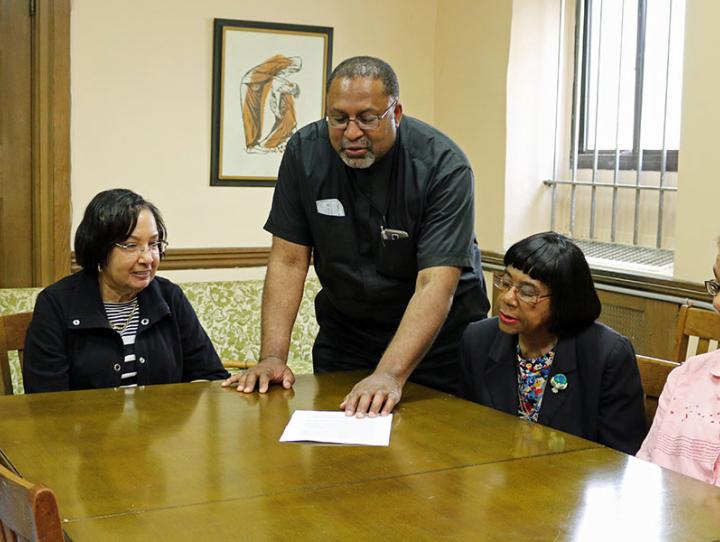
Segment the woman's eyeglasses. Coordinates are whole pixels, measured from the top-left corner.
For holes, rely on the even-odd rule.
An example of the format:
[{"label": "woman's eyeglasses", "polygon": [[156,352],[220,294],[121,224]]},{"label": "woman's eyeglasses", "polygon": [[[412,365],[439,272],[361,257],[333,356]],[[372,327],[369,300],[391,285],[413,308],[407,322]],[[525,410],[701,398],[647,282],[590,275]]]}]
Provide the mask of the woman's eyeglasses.
[{"label": "woman's eyeglasses", "polygon": [[494,286],[500,291],[504,293],[513,288],[518,299],[530,305],[536,305],[541,299],[551,297],[551,294],[539,294],[533,285],[529,284],[516,284],[506,275],[502,276],[495,276],[493,282]]},{"label": "woman's eyeglasses", "polygon": [[708,280],[704,282],[706,289],[709,294],[714,297],[720,293],[720,283],[719,283],[715,280]]},{"label": "woman's eyeglasses", "polygon": [[149,251],[153,256],[157,256],[163,254],[167,248],[169,242],[162,240],[151,242],[144,246],[137,243],[114,243],[114,246],[118,247],[127,255],[137,256],[142,253]]}]

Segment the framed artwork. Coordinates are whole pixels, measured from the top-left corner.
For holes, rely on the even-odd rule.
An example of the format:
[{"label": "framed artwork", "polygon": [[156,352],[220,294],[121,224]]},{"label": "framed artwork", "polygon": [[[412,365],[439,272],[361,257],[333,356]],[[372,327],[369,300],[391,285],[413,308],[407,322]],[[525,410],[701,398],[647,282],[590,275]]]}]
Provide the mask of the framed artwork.
[{"label": "framed artwork", "polygon": [[283,152],[288,140],[299,128],[324,116],[325,84],[330,72],[333,28],[222,19],[214,19],[214,36],[211,171],[210,185],[215,186],[274,186]]}]

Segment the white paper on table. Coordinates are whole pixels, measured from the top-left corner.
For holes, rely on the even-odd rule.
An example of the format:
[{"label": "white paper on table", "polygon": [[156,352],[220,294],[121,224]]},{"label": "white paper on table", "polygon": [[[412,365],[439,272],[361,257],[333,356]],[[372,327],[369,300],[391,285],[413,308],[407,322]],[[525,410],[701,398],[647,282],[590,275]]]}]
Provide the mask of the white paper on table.
[{"label": "white paper on table", "polygon": [[280,439],[280,442],[307,441],[378,446],[389,446],[392,417],[392,414],[384,416],[358,418],[345,415],[343,411],[323,411],[295,410]]}]

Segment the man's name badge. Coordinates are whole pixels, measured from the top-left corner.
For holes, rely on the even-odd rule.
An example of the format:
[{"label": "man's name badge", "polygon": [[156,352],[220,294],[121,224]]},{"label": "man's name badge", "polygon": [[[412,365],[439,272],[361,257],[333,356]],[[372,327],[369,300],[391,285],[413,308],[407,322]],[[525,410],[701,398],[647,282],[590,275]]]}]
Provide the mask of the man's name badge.
[{"label": "man's name badge", "polygon": [[327,216],[344,217],[345,213],[344,208],[341,202],[337,199],[325,199],[316,201],[316,206],[318,213]]}]

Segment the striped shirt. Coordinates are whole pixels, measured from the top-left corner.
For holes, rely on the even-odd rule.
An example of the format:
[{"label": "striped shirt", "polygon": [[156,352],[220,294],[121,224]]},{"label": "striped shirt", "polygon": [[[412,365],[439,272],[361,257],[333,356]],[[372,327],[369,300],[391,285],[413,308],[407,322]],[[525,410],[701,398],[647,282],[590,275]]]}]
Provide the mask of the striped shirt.
[{"label": "striped shirt", "polygon": [[125,303],[104,303],[106,314],[111,327],[121,336],[124,346],[123,359],[114,361],[114,363],[120,367],[120,371],[122,383],[121,387],[137,387],[137,373],[135,347],[135,342],[139,321],[139,308],[137,298]]}]

